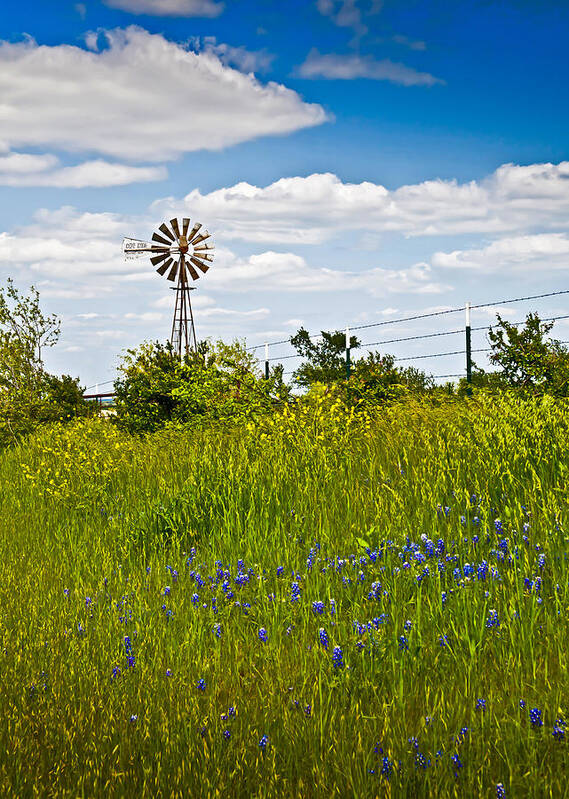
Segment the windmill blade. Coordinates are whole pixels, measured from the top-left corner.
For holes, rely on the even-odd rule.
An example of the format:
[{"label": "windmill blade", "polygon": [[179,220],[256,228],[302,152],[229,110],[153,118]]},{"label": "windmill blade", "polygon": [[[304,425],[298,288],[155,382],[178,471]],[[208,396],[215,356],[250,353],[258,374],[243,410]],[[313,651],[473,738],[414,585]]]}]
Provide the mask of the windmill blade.
[{"label": "windmill blade", "polygon": [[155,266],[156,266],[167,258],[169,253],[167,251],[166,253],[152,257],[150,260],[154,267]]},{"label": "windmill blade", "polygon": [[195,280],[199,279],[200,275],[198,273],[192,265],[186,262],[186,266],[193,280]]},{"label": "windmill blade", "polygon": [[198,258],[204,261],[213,262],[213,255],[208,254],[200,252],[194,251],[193,255]]},{"label": "windmill blade", "polygon": [[201,223],[196,223],[190,232],[187,237],[188,241],[188,243],[192,243],[192,240],[202,226]]},{"label": "windmill blade", "polygon": [[183,223],[182,234],[187,237],[188,227],[189,229],[190,219],[188,218],[183,218]]},{"label": "windmill blade", "polygon": [[211,251],[215,250],[215,246],[212,244],[203,244],[201,245],[193,248],[197,251]]},{"label": "windmill blade", "polygon": [[203,232],[205,233],[199,235],[191,242],[194,246],[199,243],[210,237],[211,234],[207,231]]},{"label": "windmill blade", "polygon": [[178,261],[174,261],[174,262],[170,271],[167,276],[167,280],[174,281],[176,277],[178,269]]},{"label": "windmill blade", "polygon": [[159,233],[154,233],[152,236],[152,240],[166,245],[171,246],[171,240],[166,239],[158,234]]},{"label": "windmill blade", "polygon": [[163,223],[163,224],[159,226],[159,230],[161,230],[171,241],[175,241],[175,237],[165,223]]},{"label": "windmill blade", "polygon": [[161,265],[156,271],[161,275],[163,276],[167,270],[173,262],[173,258],[169,258],[166,262]]},{"label": "windmill blade", "polygon": [[177,239],[179,239],[181,234],[180,235],[180,231],[177,218],[175,218],[170,220],[170,225],[171,225]]},{"label": "windmill blade", "polygon": [[208,271],[209,267],[205,264],[194,257],[190,257],[190,261],[201,270],[204,274]]}]

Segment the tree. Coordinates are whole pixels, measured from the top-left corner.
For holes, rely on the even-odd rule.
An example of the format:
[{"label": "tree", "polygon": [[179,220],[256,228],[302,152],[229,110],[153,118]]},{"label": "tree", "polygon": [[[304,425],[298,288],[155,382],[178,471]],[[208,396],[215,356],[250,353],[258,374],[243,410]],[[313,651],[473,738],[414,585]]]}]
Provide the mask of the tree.
[{"label": "tree", "polygon": [[569,392],[569,351],[558,341],[546,338],[553,326],[553,322],[542,322],[536,313],[528,313],[524,327],[511,324],[497,315],[498,325],[488,331],[492,350],[489,360],[501,368],[500,377],[505,385],[532,393],[552,393],[558,396],[566,396]]},{"label": "tree", "polygon": [[[331,333],[322,331],[319,342],[312,341],[308,332],[302,326],[297,333],[291,339],[291,343],[297,351],[306,361],[294,372],[294,378],[297,384],[306,388],[315,383],[332,383],[346,378],[345,353],[345,333],[337,330]],[[360,348],[360,341],[354,336],[350,336],[350,349]]]},{"label": "tree", "polygon": [[197,354],[191,353],[181,361],[175,356],[170,345],[164,345],[157,342],[145,342],[138,349],[128,350],[119,367],[120,377],[115,383],[115,403],[117,424],[132,432],[139,433],[151,432],[169,423],[182,424],[216,420],[233,421],[242,418],[250,418],[270,410],[287,399],[289,392],[282,379],[282,368],[272,370],[268,380],[262,378],[255,358],[240,341],[231,344],[200,342]]},{"label": "tree", "polygon": [[49,374],[45,371],[42,358],[43,349],[56,345],[60,331],[60,322],[55,314],[47,315],[41,310],[39,292],[32,286],[28,294],[21,294],[15,287],[12,280],[8,279],[6,288],[0,288],[0,446],[12,443],[33,430],[40,424],[53,421],[68,420],[78,415],[86,415],[91,412],[90,406],[83,398],[83,393],[78,380],[67,376],[60,378]]},{"label": "tree", "polygon": [[58,318],[55,314],[45,315],[40,308],[39,291],[32,285],[28,296],[22,296],[15,287],[12,279],[8,278],[6,288],[0,288],[0,325],[2,340],[2,344],[9,343],[18,347],[30,363],[42,366],[42,348],[54,346],[58,342],[60,331],[60,323]]}]

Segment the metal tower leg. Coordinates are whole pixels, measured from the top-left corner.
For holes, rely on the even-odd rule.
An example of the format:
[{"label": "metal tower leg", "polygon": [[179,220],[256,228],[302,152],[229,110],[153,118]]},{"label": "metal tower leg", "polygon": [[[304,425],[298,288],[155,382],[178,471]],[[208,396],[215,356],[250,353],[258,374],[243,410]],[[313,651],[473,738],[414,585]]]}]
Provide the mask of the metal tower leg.
[{"label": "metal tower leg", "polygon": [[197,353],[197,342],[195,330],[193,314],[190,297],[190,291],[194,289],[189,287],[186,280],[185,271],[183,265],[179,272],[177,285],[173,289],[176,293],[176,298],[171,335],[171,341],[174,352],[180,360],[191,350]]}]

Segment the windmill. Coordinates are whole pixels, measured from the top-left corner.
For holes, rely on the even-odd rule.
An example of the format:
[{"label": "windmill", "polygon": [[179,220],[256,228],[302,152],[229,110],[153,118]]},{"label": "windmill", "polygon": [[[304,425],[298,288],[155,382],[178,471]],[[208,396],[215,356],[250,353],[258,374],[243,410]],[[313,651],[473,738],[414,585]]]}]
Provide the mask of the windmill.
[{"label": "windmill", "polygon": [[174,351],[180,359],[191,350],[198,351],[190,293],[195,288],[190,285],[190,279],[195,282],[200,276],[199,270],[205,274],[213,260],[214,246],[210,243],[203,243],[211,237],[207,231],[201,232],[202,223],[195,223],[190,231],[190,218],[183,218],[181,227],[176,217],[167,224],[163,222],[153,234],[151,242],[128,238],[123,239],[123,252],[126,260],[130,260],[148,257],[158,273],[171,281],[177,281],[173,289],[176,293],[176,299],[170,340]]}]

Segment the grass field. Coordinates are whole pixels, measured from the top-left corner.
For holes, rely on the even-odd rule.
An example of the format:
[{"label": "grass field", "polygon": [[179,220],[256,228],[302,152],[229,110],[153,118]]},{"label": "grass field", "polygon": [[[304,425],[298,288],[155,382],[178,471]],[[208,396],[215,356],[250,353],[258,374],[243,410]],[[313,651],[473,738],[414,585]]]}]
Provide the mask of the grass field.
[{"label": "grass field", "polygon": [[322,404],[281,414],[259,425],[230,430],[166,431],[144,440],[132,439],[103,420],[47,430],[1,456],[0,565],[0,796],[100,797],[366,797],[370,796],[569,797],[565,724],[568,711],[568,467],[569,404],[495,398],[428,406],[409,401],[364,417]]}]

